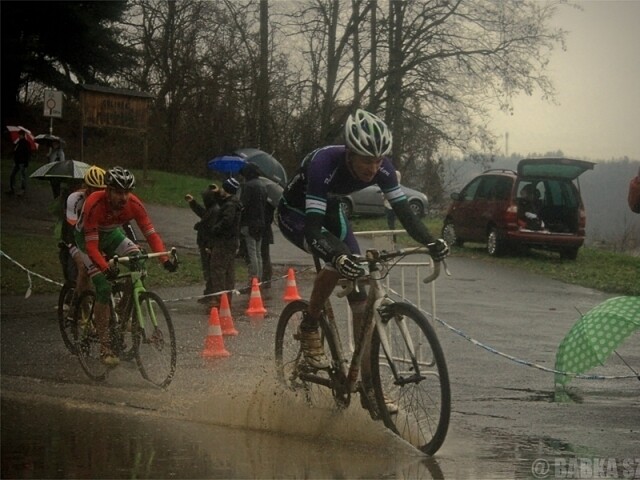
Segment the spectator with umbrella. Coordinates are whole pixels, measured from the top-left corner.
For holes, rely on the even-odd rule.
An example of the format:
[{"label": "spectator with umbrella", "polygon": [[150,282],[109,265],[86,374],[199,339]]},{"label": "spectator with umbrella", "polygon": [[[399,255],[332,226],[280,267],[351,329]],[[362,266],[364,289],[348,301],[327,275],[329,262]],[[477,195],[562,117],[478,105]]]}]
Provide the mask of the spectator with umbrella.
[{"label": "spectator with umbrella", "polygon": [[27,182],[27,169],[31,155],[31,147],[26,137],[27,133],[25,129],[20,129],[18,132],[18,138],[15,143],[14,154],[14,166],[10,176],[10,189],[8,193],[12,194],[16,193],[14,187],[17,174],[20,173],[21,177],[21,184],[22,190],[17,194],[20,195],[26,192]]},{"label": "spectator with umbrella", "polygon": [[240,200],[243,206],[240,231],[245,243],[247,254],[247,260],[250,285],[254,277],[261,281],[262,279],[262,256],[261,251],[262,237],[265,226],[265,204],[267,201],[267,194],[265,186],[259,181],[260,170],[254,163],[246,163],[239,172],[244,177],[245,182],[242,188]]},{"label": "spectator with umbrella", "polygon": [[[65,160],[65,154],[63,150],[63,142],[61,138],[53,138],[51,145],[51,149],[48,156],[48,162],[59,162]],[[52,178],[50,182],[51,183],[53,198],[55,199],[59,197],[61,192],[61,183],[60,179],[54,179]]]},{"label": "spectator with umbrella", "polygon": [[[64,162],[66,158],[63,148],[64,140],[57,136],[50,134],[40,134],[35,137],[35,142],[41,145],[49,146],[49,151],[47,155],[48,165],[47,169],[51,169],[53,168],[50,164],[57,162]],[[52,188],[53,198],[56,199],[60,197],[61,189],[61,180],[52,174],[47,176]]]}]

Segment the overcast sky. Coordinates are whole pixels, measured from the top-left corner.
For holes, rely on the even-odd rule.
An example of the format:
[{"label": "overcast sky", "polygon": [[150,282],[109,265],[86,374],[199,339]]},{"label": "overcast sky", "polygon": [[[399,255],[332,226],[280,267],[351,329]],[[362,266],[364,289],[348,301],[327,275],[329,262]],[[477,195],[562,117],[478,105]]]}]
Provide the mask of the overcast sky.
[{"label": "overcast sky", "polygon": [[595,160],[606,160],[627,156],[631,159],[640,160],[640,26],[640,0],[583,0],[579,2],[584,11],[565,7],[560,10],[554,21],[568,32],[566,51],[559,50],[553,53],[549,72],[556,85],[558,106],[542,101],[540,93],[536,91],[531,97],[523,96],[515,100],[513,116],[497,112],[492,122],[495,132],[501,136],[500,146],[505,153],[505,132],[509,132],[508,143],[508,154],[517,153],[524,155],[560,150],[568,157],[589,158]]}]

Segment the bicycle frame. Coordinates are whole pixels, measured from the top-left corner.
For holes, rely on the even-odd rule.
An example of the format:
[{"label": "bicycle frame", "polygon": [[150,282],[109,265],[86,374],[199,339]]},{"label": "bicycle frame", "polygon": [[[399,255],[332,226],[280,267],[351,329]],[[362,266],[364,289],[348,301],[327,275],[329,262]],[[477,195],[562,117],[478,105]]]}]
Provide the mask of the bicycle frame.
[{"label": "bicycle frame", "polygon": [[[425,378],[420,372],[420,367],[428,367],[434,364],[420,361],[417,357],[411,336],[403,319],[395,319],[411,357],[411,361],[415,373],[409,377],[402,377],[395,365],[394,360],[401,360],[393,357],[382,314],[385,306],[394,303],[386,294],[381,267],[381,261],[378,250],[368,250],[365,257],[369,273],[367,277],[369,290],[368,290],[364,317],[361,323],[359,332],[354,332],[354,349],[347,369],[346,364],[347,360],[344,353],[333,310],[328,300],[325,306],[325,311],[327,319],[327,325],[336,341],[337,357],[340,361],[339,370],[343,393],[354,393],[358,391],[358,383],[365,346],[372,336],[374,328],[377,330],[384,353],[388,361],[395,380],[399,384],[404,384],[421,381]],[[419,247],[414,249],[405,249],[387,255],[389,259],[397,256],[401,256],[412,253],[428,253],[428,249]],[[436,279],[440,272],[440,262],[434,262],[434,272],[422,281],[428,283]],[[305,378],[330,387],[333,386],[330,381],[311,375],[304,375]],[[352,281],[347,283],[346,289],[336,294],[340,297],[346,296],[353,288],[357,288],[357,282]]]},{"label": "bicycle frame", "polygon": [[[142,315],[140,301],[140,294],[147,291],[142,281],[146,274],[146,269],[142,268],[139,270],[135,270],[119,275],[117,279],[129,277],[131,280],[131,286],[130,288],[132,295],[133,306],[138,323],[144,330],[145,324],[144,315]],[[116,255],[110,260],[110,264],[116,266],[121,262],[129,263],[137,258],[128,256],[123,257],[119,257]],[[176,249],[172,248],[170,252],[162,252],[145,254],[145,258],[152,258],[169,254],[172,258],[176,259]],[[154,326],[157,325],[156,315],[154,309],[149,309],[149,313],[151,317]],[[114,312],[116,311],[114,307]]]},{"label": "bicycle frame", "polygon": [[[432,325],[416,306],[408,302],[396,301],[389,296],[385,282],[389,273],[401,257],[414,253],[429,254],[429,248],[420,247],[388,252],[368,249],[366,255],[355,260],[369,270],[360,276],[359,281],[368,288],[363,310],[356,315],[353,327],[340,323],[339,328],[329,300],[325,303],[324,314],[319,322],[324,345],[330,349],[331,365],[315,366],[307,357],[300,335],[300,328],[310,303],[302,300],[287,305],[280,316],[276,332],[275,350],[277,375],[290,390],[302,392],[303,399],[312,405],[323,401],[323,386],[329,389],[338,408],[345,408],[350,405],[353,392],[359,394],[361,406],[368,411],[372,419],[382,421],[387,428],[425,453],[433,455],[444,442],[449,424],[451,399],[449,377],[443,352]],[[439,273],[441,264],[433,263],[433,273],[422,281],[433,281]],[[347,288],[337,293],[341,297],[348,295],[357,283],[351,280],[346,284]],[[339,335],[349,331],[349,341],[353,337],[353,345],[343,345]]]}]

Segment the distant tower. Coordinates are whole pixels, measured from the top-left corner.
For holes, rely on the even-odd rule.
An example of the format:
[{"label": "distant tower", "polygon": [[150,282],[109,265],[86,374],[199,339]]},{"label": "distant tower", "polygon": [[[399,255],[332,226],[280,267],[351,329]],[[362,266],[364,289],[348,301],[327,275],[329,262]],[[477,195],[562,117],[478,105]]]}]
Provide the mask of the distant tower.
[{"label": "distant tower", "polygon": [[509,155],[509,134],[507,131],[505,134],[505,157],[508,157]]}]

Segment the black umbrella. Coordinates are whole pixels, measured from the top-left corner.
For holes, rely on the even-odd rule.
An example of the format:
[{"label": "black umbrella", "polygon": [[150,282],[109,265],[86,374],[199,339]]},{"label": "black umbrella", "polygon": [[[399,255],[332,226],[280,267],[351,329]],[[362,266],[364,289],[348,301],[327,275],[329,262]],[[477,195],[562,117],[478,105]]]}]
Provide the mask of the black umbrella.
[{"label": "black umbrella", "polygon": [[267,195],[267,200],[273,207],[277,207],[282,196],[284,189],[279,184],[272,181],[264,177],[259,177],[260,183],[264,185],[266,189]]},{"label": "black umbrella", "polygon": [[31,174],[30,178],[46,180],[57,178],[75,180],[83,179],[86,172],[90,167],[89,164],[79,161],[69,159],[69,160],[50,162],[40,167]]},{"label": "black umbrella", "polygon": [[242,148],[234,151],[233,153],[248,162],[257,165],[260,169],[263,176],[278,184],[282,187],[286,187],[287,181],[287,175],[283,166],[271,155],[258,149],[252,148]]},{"label": "black umbrella", "polygon": [[58,142],[62,143],[64,142],[62,138],[51,134],[40,134],[35,137],[35,142],[41,145],[44,145],[50,147],[52,146],[53,142],[57,141]]}]

